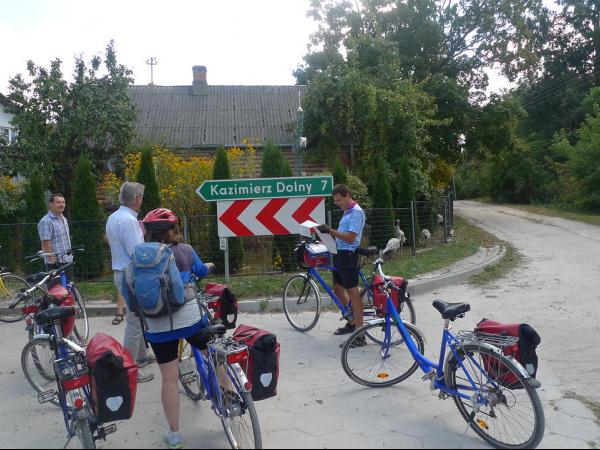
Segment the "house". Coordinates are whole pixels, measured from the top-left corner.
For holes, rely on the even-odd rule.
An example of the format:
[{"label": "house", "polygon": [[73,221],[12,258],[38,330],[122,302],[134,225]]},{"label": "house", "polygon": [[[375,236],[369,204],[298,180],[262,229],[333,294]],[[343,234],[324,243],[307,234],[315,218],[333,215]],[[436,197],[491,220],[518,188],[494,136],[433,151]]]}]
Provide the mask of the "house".
[{"label": "house", "polygon": [[[207,83],[207,70],[205,66],[194,66],[192,70],[192,85],[181,86],[133,85],[129,87],[129,93],[138,110],[136,129],[139,135],[154,142],[158,142],[174,149],[182,150],[189,156],[211,156],[219,146],[241,146],[245,137],[257,143],[257,158],[262,158],[262,146],[268,139],[278,145],[295,169],[297,153],[294,149],[296,124],[302,100],[307,86],[212,86]],[[304,157],[302,172],[306,175],[324,170],[323,164],[310,164]],[[346,152],[341,151],[342,159],[347,160]]]},{"label": "house", "polygon": [[10,113],[8,108],[10,104],[10,102],[7,97],[0,93],[0,136],[3,136],[7,142],[12,142],[16,139],[17,135],[16,128],[10,123],[14,115]]}]

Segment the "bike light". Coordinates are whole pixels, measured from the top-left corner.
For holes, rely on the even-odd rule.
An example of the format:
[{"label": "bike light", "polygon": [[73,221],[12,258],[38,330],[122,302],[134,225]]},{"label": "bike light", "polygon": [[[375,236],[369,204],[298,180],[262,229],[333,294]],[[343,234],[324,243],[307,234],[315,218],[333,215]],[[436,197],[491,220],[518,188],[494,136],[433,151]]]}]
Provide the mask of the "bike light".
[{"label": "bike light", "polygon": [[79,398],[77,398],[76,400],[75,398],[74,405],[75,409],[80,410],[84,407],[85,403],[83,399]]},{"label": "bike light", "polygon": [[39,310],[37,306],[30,306],[22,308],[22,313],[23,315],[36,314]]},{"label": "bike light", "polygon": [[234,364],[239,363],[248,359],[248,352],[247,348],[242,351],[235,353],[233,353],[227,354],[227,363],[230,364]]},{"label": "bike light", "polygon": [[252,391],[252,387],[253,387],[251,382],[249,381],[247,381],[244,385],[244,387],[247,392],[251,392]]}]

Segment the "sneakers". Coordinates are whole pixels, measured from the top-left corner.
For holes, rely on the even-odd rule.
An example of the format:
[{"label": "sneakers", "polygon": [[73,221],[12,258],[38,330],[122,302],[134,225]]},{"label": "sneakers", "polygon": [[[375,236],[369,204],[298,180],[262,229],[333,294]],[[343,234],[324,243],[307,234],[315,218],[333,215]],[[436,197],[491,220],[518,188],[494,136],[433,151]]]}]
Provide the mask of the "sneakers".
[{"label": "sneakers", "polygon": [[172,430],[166,430],[164,438],[166,443],[169,449],[179,449],[183,448],[183,440],[180,434],[181,433],[170,431]]},{"label": "sneakers", "polygon": [[154,379],[154,375],[151,373],[145,372],[141,370],[139,370],[137,379],[138,383],[143,383],[148,382]]},{"label": "sneakers", "polygon": [[354,332],[356,327],[348,322],[345,326],[337,329],[334,333],[334,335],[342,335],[349,334]]},{"label": "sneakers", "polygon": [[156,362],[157,361],[155,356],[154,355],[150,355],[143,359],[137,362],[138,368],[143,368],[150,364],[152,364]]},{"label": "sneakers", "polygon": [[[362,336],[356,337],[352,342],[350,345],[350,349],[351,348],[363,347],[367,345],[366,338],[363,334]],[[345,342],[341,344],[340,343],[340,348],[344,348]]]}]

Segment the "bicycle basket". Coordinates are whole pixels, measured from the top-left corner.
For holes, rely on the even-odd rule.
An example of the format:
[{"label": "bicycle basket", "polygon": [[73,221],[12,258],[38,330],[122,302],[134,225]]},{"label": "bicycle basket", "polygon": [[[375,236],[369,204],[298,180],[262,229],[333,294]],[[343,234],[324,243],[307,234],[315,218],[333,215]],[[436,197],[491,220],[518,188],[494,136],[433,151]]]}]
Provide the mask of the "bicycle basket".
[{"label": "bicycle basket", "polygon": [[317,267],[329,264],[329,252],[327,248],[324,244],[320,243],[314,243],[305,245],[303,253],[303,265],[306,267]]}]

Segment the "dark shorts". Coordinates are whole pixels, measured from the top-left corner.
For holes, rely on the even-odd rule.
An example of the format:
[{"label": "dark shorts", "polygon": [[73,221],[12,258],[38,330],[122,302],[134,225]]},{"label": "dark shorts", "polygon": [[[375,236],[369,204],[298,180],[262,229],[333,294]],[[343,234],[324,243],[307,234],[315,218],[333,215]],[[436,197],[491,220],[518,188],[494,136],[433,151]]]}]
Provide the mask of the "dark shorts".
[{"label": "dark shorts", "polygon": [[[168,363],[178,359],[179,340],[176,340],[163,343],[150,343],[159,365]],[[199,334],[197,334],[185,339],[190,344],[200,350],[206,350],[208,342],[207,339],[199,339]]]},{"label": "dark shorts", "polygon": [[333,282],[340,285],[345,289],[351,289],[357,287],[359,284],[359,255],[355,252],[344,250],[340,250],[337,255],[333,255],[333,265],[337,268],[333,272]]}]

